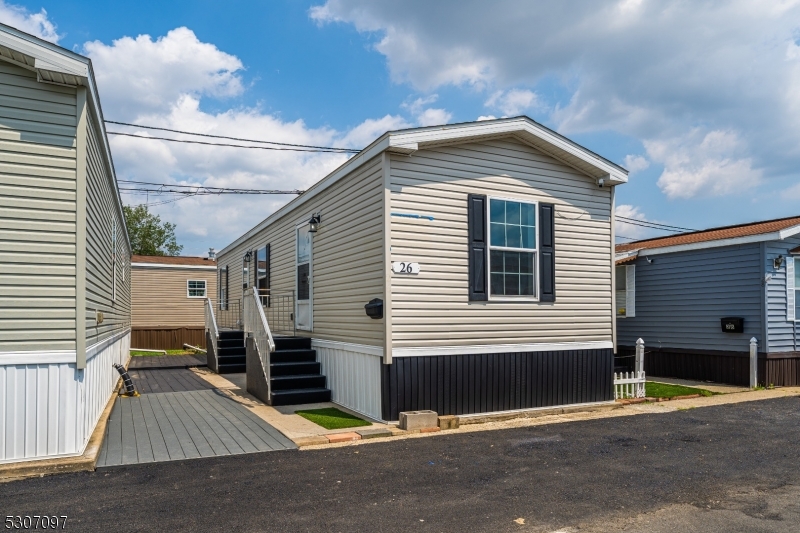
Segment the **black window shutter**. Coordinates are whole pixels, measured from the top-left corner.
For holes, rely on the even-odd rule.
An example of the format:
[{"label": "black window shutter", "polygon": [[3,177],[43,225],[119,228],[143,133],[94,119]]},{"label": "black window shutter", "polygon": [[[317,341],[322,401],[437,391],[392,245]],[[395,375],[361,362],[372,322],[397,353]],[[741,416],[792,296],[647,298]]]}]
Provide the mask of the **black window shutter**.
[{"label": "black window shutter", "polygon": [[468,227],[469,249],[469,301],[487,301],[487,284],[486,223],[487,197],[483,195],[468,194]]},{"label": "black window shutter", "polygon": [[556,295],[555,282],[555,246],[554,223],[554,214],[555,208],[554,204],[539,203],[539,236],[540,258],[541,262],[540,269],[540,302],[555,302]]}]

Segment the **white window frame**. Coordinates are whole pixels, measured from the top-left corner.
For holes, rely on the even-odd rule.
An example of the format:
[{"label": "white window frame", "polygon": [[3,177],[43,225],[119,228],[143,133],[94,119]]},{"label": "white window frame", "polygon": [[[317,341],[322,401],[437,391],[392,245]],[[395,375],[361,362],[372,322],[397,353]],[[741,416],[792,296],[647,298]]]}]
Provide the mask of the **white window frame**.
[{"label": "white window frame", "polygon": [[625,270],[626,283],[625,296],[625,308],[626,312],[624,315],[619,313],[620,303],[616,297],[622,291],[616,287],[615,292],[615,307],[614,312],[617,318],[618,319],[631,318],[635,318],[636,314],[635,303],[635,295],[636,291],[635,286],[635,265],[615,265],[614,275],[616,276],[616,268],[624,268]]},{"label": "white window frame", "polygon": [[[208,291],[207,285],[207,281],[203,279],[204,280],[192,279],[187,279],[187,298],[191,298],[193,299],[197,298],[206,299]],[[199,295],[191,295],[191,290],[198,290],[197,288],[191,289],[189,284],[194,282],[195,283],[203,283],[203,295],[197,296]]]},{"label": "white window frame", "polygon": [[[218,275],[217,279],[218,285],[218,308],[221,310],[228,310],[228,295],[227,293],[229,289],[228,280],[229,273],[227,264],[226,266],[218,268]],[[224,276],[224,284],[223,281],[223,274]]]},{"label": "white window frame", "polygon": [[[538,206],[539,202],[535,200],[519,198],[487,195],[486,220],[486,267],[488,300],[495,302],[539,302],[540,279],[539,281],[540,258],[539,211]],[[491,200],[498,200],[523,203],[534,206],[534,237],[536,245],[534,249],[492,246],[491,241]],[[534,270],[533,274],[534,288],[534,295],[493,295],[491,291],[491,249],[498,250],[534,253]]]}]

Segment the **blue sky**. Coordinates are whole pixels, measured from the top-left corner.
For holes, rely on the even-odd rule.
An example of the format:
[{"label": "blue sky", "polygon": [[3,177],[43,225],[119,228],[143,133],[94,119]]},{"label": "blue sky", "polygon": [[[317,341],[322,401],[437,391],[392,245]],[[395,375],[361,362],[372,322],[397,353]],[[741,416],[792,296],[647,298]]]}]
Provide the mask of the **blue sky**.
[{"label": "blue sky", "polygon": [[[38,0],[0,3],[0,20],[92,57],[106,118],[196,131],[293,142],[361,147],[389,128],[475,120],[479,117],[526,114],[632,171],[629,184],[617,188],[620,214],[694,229],[800,214],[800,7],[798,3],[712,2],[584,1],[568,5],[510,0],[494,2],[396,2],[357,0],[241,2],[90,2]],[[289,189],[307,187],[343,161],[340,155],[243,154],[235,149],[199,149],[112,136],[112,150],[119,177],[162,182]],[[185,254],[203,254],[209,246],[222,247],[277,208],[286,198],[191,198],[151,208],[176,225]],[[663,234],[618,224],[618,234],[637,238]],[[143,198],[124,196],[127,202],[139,203]]]}]

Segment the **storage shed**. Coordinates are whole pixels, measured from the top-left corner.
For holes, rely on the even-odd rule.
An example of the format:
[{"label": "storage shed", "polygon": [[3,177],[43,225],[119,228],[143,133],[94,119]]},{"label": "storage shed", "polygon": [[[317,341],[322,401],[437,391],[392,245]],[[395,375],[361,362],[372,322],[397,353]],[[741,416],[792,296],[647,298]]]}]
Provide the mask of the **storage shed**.
[{"label": "storage shed", "polygon": [[60,47],[0,24],[0,252],[0,462],[81,454],[119,378],[111,364],[127,361],[130,336],[130,247],[90,60]]},{"label": "storage shed", "polygon": [[742,385],[749,385],[749,342],[754,336],[758,342],[758,383],[765,385],[800,385],[800,330],[798,326],[800,275],[795,265],[800,249],[800,216],[729,226],[617,245],[617,329],[620,355],[632,354],[637,338],[643,338],[646,347],[645,370],[648,375],[712,381]]},{"label": "storage shed", "polygon": [[[512,118],[387,132],[329,175],[219,252],[220,286],[218,314],[225,315],[254,287],[261,295],[265,315],[273,332],[307,338],[335,402],[379,420],[398,420],[398,412],[431,408],[439,413],[460,415],[613,400],[614,307],[613,298],[614,187],[627,181],[627,171],[528,118]],[[292,362],[282,353],[282,363],[263,370],[273,379]]]},{"label": "storage shed", "polygon": [[201,257],[171,256],[153,256],[133,255],[131,260],[132,304],[132,344],[133,348],[158,349],[181,349],[185,343],[205,349],[204,318],[204,301],[207,296],[216,294],[217,269],[215,260]]}]

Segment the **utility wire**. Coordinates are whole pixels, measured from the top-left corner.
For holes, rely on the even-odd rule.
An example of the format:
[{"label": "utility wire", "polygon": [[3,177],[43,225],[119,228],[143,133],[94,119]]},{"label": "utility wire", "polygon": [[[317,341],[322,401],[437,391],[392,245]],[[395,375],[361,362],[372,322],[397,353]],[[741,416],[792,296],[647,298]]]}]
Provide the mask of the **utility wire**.
[{"label": "utility wire", "polygon": [[623,221],[629,221],[646,224],[651,226],[655,226],[669,229],[669,230],[690,231],[698,231],[698,230],[669,225],[645,220],[635,219],[630,218],[617,215],[615,218],[619,219]]},{"label": "utility wire", "polygon": [[627,224],[639,226],[651,229],[654,229],[664,231],[668,231],[676,233],[682,233],[683,230],[672,229],[659,227],[640,223],[627,220],[620,220],[620,222]]},{"label": "utility wire", "polygon": [[[357,153],[361,150],[337,147],[328,147],[287,143],[225,136],[192,132],[152,126],[148,126],[108,120],[105,120],[105,123],[125,126],[183,134],[211,138],[258,143],[297,148],[303,148],[312,149],[316,151],[321,151],[341,153]],[[125,134],[117,132],[107,132],[111,134],[135,136],[137,135]],[[170,139],[161,139],[165,141]],[[229,145],[220,145],[224,147]]]},{"label": "utility wire", "polygon": [[[117,180],[120,184],[127,184],[120,187],[120,191],[134,191],[163,193],[184,194],[274,194],[302,194],[304,190],[276,190],[254,189],[227,188],[195,185],[187,185],[156,183],[132,180]],[[147,187],[138,187],[140,186],[149,186]],[[127,186],[129,184],[134,186]]]},{"label": "utility wire", "polygon": [[151,137],[121,132],[107,131],[106,133],[110,135],[115,135],[131,137],[148,140],[160,140],[164,141],[188,144],[196,144],[209,146],[228,147],[265,150],[280,151],[308,152],[313,153],[329,153],[333,154],[350,153],[348,152],[338,151],[335,149],[322,149],[300,148],[286,148],[266,146],[252,146],[231,144],[206,142],[202,141],[174,139],[161,137]]}]

